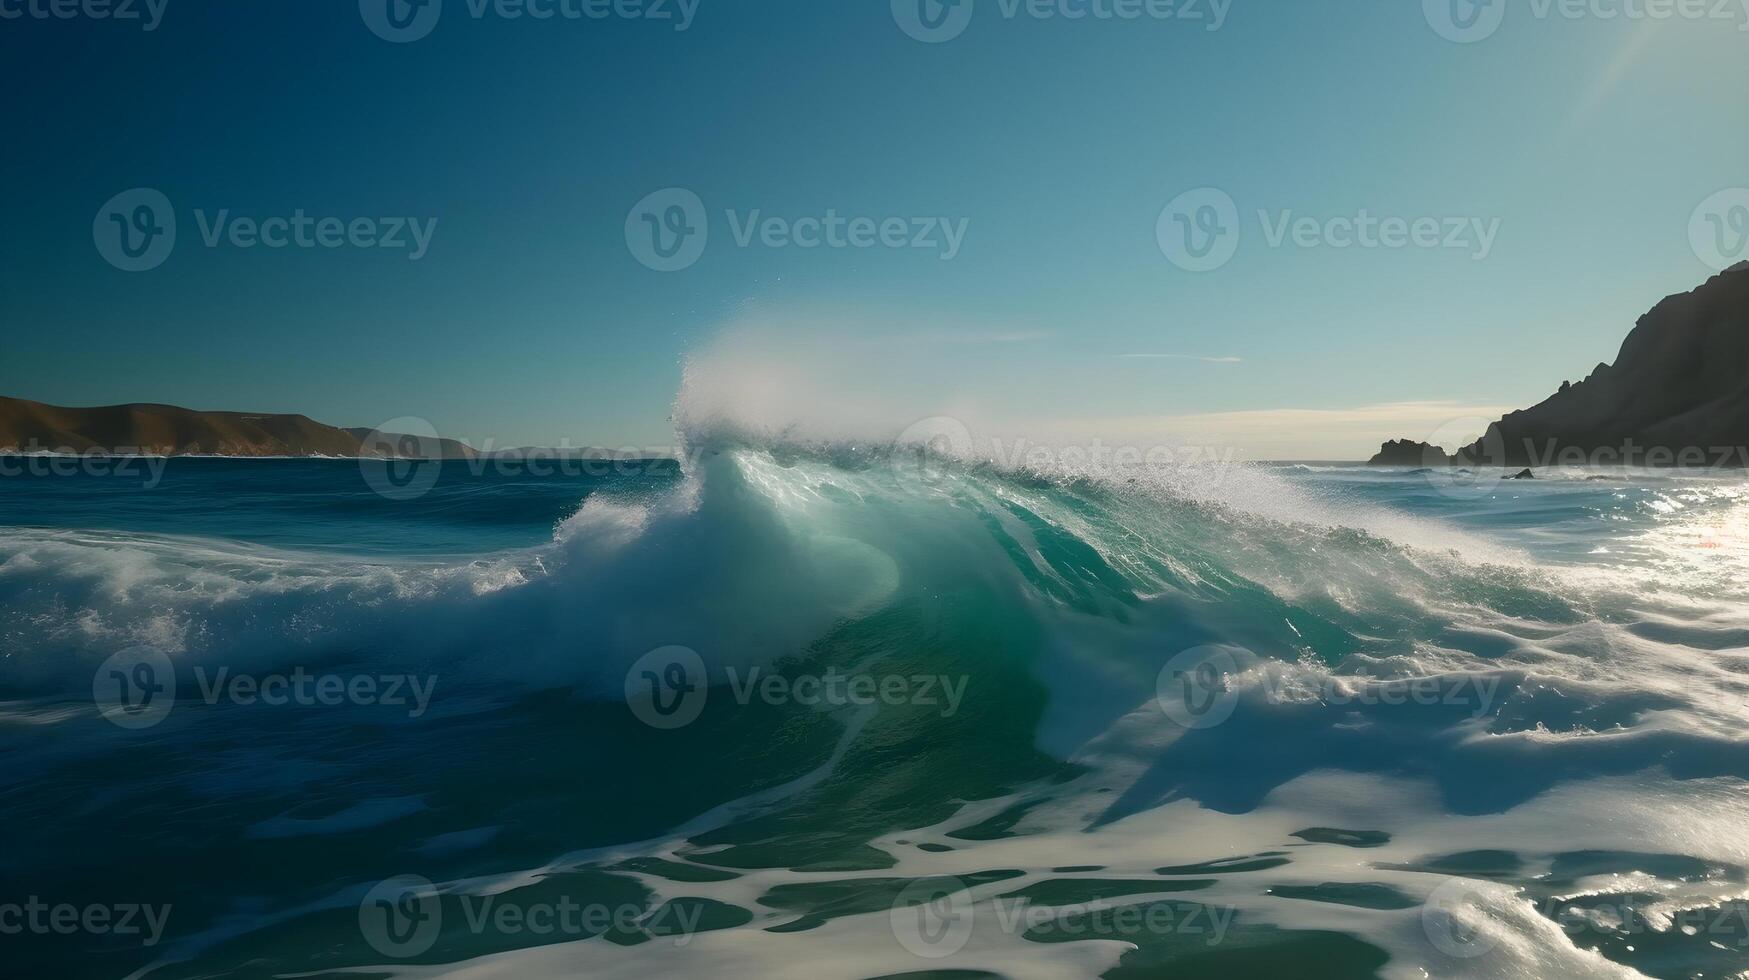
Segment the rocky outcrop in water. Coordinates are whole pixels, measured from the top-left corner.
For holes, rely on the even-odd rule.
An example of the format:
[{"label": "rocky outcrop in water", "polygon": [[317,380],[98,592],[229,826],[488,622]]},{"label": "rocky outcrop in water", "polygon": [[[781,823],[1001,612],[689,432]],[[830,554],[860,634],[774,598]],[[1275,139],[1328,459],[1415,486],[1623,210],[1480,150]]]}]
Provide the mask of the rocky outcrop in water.
[{"label": "rocky outcrop in water", "polygon": [[1439,467],[1452,465],[1452,460],[1442,448],[1427,443],[1408,440],[1398,440],[1383,444],[1381,451],[1370,460],[1371,466]]}]

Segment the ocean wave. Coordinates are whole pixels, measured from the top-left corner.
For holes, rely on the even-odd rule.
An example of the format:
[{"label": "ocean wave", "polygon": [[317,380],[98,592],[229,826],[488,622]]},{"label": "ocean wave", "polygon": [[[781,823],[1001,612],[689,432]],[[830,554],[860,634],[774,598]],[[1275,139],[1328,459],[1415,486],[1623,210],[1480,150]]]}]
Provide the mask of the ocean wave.
[{"label": "ocean wave", "polygon": [[[600,814],[567,827],[597,843],[558,848],[559,832],[485,837],[504,851],[485,868],[468,835],[500,820],[444,802],[486,790],[490,764],[429,777],[402,758],[348,760],[342,785],[370,778],[369,812],[350,794],[308,811],[327,738],[346,745],[344,724],[325,728],[301,751],[269,737],[226,763],[226,772],[281,772],[289,784],[253,777],[255,843],[375,839],[436,864],[446,896],[509,894],[567,875],[635,882],[652,904],[695,897],[747,913],[746,923],[675,944],[450,950],[440,967],[384,966],[367,952],[351,963],[406,975],[545,975],[584,964],[605,976],[695,969],[773,975],[828,953],[852,975],[903,973],[917,961],[893,946],[886,908],[836,912],[829,886],[883,895],[893,881],[948,875],[986,916],[1027,888],[1077,904],[1112,890],[1158,905],[1162,867],[1201,867],[1196,903],[1231,911],[1248,943],[1332,951],[1345,964],[1427,965],[1443,976],[1628,976],[1624,951],[1590,952],[1524,902],[1544,869],[1583,853],[1630,853],[1658,841],[1660,860],[1619,860],[1676,905],[1728,901],[1730,874],[1690,880],[1659,873],[1678,858],[1721,869],[1748,866],[1739,780],[1749,775],[1740,611],[1705,594],[1659,596],[1554,567],[1453,525],[1313,490],[1261,467],[1003,468],[990,460],[741,436],[699,453],[685,480],[652,498],[588,497],[544,545],[458,563],[291,553],[187,538],[13,529],[0,536],[0,680],[13,730],[66,729],[80,721],[59,712],[120,645],[163,648],[182,671],[346,664],[434,673],[441,693],[422,750],[467,755],[508,722],[568,745],[576,719],[612,726],[632,662],[659,647],[696,650],[718,695],[754,666],[788,673],[874,666],[969,678],[962,715],[753,711],[733,724],[754,729],[692,745],[689,766],[726,770],[713,793],[646,790],[636,837]],[[1013,977],[1083,976],[1169,952],[1130,942],[1037,943],[998,929],[975,933],[948,964]],[[154,976],[199,975],[217,950],[297,964],[272,938],[283,923],[356,903],[359,885],[325,893],[312,884],[299,905],[214,921],[167,954]],[[1174,723],[1173,664],[1195,649],[1230,658],[1219,689],[1232,718],[1210,728]],[[1443,954],[1419,918],[1437,890],[1452,881],[1471,881],[1461,912],[1497,944],[1484,964]],[[1475,877],[1441,858],[1512,840],[1512,873]],[[180,713],[170,736],[198,745],[209,714]],[[1396,907],[1366,910],[1303,896],[1348,895],[1347,887]],[[683,887],[648,870],[651,860],[693,869]],[[191,762],[157,784],[203,785]],[[554,853],[522,866],[504,856],[546,844]],[[632,761],[663,748],[612,741]]]}]

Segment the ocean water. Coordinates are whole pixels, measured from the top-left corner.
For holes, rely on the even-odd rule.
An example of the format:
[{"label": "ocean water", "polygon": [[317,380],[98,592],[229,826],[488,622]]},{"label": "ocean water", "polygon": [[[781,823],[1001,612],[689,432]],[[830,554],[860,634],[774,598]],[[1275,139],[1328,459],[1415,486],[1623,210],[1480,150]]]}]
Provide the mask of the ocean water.
[{"label": "ocean water", "polygon": [[0,476],[0,974],[25,977],[747,977],[751,978],[1730,977],[1749,971],[1749,549],[1749,479],[1740,474],[1549,471],[1538,481],[1346,466],[1185,464],[1021,471],[935,456],[726,439],[677,463],[535,477],[442,464],[426,492],[393,500],[365,464],[326,460],[169,460],[158,473]]}]

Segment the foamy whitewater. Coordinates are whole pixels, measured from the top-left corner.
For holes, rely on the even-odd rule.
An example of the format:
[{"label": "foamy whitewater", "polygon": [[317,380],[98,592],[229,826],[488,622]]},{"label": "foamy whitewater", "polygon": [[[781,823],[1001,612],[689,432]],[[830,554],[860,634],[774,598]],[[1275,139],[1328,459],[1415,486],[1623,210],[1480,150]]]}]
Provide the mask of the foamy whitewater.
[{"label": "foamy whitewater", "polygon": [[[937,419],[914,441],[748,423],[682,396],[686,465],[547,477],[478,473],[452,462],[417,500],[384,499],[357,462],[172,460],[151,490],[112,475],[0,479],[0,806],[6,834],[0,928],[9,904],[162,911],[162,933],[24,928],[0,939],[17,975],[85,977],[1008,977],[1730,977],[1749,969],[1749,757],[1742,734],[1749,711],[1749,481],[1738,475],[1551,471],[1533,483],[1472,474],[1191,460],[994,462],[982,437]],[[174,667],[171,710],[139,728],[108,692],[158,653]],[[273,705],[247,696],[302,677],[372,687]],[[861,700],[820,694],[867,677]]]}]

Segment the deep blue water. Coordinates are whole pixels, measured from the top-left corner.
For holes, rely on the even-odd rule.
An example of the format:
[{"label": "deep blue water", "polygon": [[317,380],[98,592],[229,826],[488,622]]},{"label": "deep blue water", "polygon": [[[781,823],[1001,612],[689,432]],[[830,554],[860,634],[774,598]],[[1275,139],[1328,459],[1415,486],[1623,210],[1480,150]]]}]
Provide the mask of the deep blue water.
[{"label": "deep blue water", "polygon": [[384,556],[454,556],[530,547],[549,542],[555,525],[576,511],[584,498],[600,491],[634,499],[663,491],[679,477],[679,465],[671,460],[565,462],[547,461],[530,474],[528,465],[473,461],[422,462],[416,465],[437,470],[429,491],[412,498],[394,500],[375,491],[368,477],[382,472],[382,464],[335,459],[123,458],[84,463],[103,472],[60,475],[50,471],[74,461],[11,458],[0,481],[0,518],[5,525],[143,533],[224,539],[278,548]]}]

